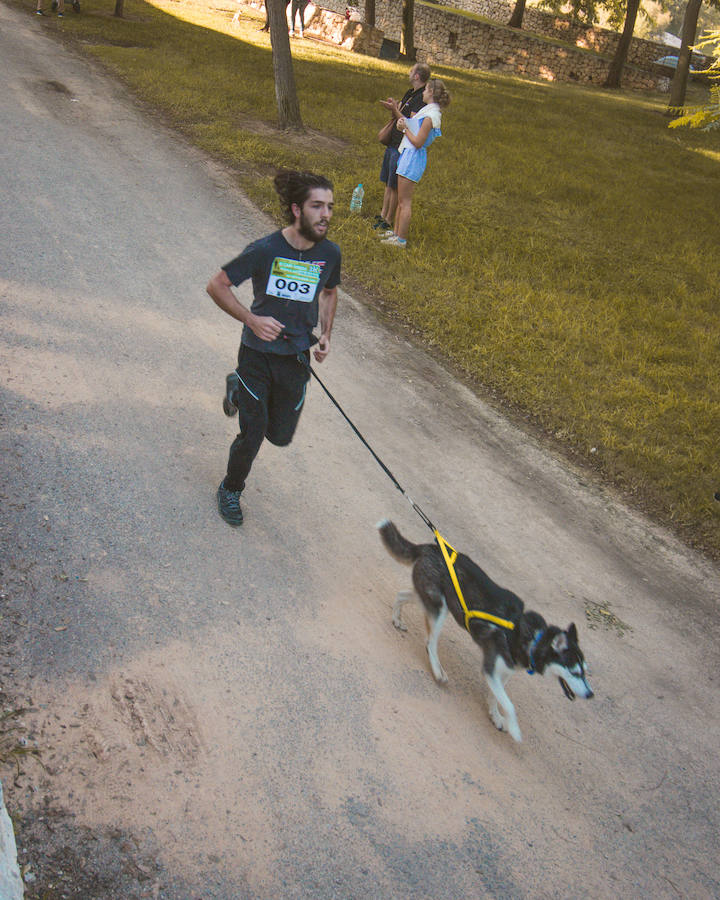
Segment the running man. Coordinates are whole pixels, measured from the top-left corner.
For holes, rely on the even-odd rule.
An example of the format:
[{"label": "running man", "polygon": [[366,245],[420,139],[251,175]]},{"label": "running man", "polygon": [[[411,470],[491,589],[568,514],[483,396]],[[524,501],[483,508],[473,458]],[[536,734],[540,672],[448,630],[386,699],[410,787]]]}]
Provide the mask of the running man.
[{"label": "running man", "polygon": [[[207,285],[207,293],[220,308],[243,324],[237,369],[228,376],[223,407],[227,416],[239,414],[239,434],[231,446],[226,474],[216,493],[220,515],[229,525],[240,526],[243,520],[240,498],[253,462],[265,438],[279,447],[291,443],[303,407],[309,372],[310,348],[316,345],[313,355],[319,364],[330,352],[330,337],[335,315],[341,268],[340,248],[326,238],[333,211],[333,187],[331,181],[320,175],[290,171],[276,175],[275,184],[288,226],[248,245],[235,259],[223,266]],[[249,309],[238,301],[231,288],[251,278],[254,298]],[[312,333],[319,320],[320,338]]]}]

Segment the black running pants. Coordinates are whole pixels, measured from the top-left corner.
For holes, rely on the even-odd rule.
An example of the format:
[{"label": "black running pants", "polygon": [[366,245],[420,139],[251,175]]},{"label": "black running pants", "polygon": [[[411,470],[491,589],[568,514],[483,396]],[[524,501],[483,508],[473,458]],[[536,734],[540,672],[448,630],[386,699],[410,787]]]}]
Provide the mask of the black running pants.
[{"label": "black running pants", "polygon": [[[231,446],[224,485],[230,491],[242,491],[254,460],[265,438],[277,446],[287,446],[293,438],[304,403],[307,384],[310,377],[309,368],[301,363],[297,356],[266,353],[242,345],[239,350],[237,371],[240,381],[235,401],[239,411],[239,434]],[[309,351],[304,354],[309,363]]]}]

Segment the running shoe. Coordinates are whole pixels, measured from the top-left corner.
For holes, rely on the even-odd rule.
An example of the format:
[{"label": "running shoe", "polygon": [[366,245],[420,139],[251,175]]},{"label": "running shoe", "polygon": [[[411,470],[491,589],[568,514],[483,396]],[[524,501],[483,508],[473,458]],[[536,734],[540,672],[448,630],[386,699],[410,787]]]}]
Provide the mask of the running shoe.
[{"label": "running shoe", "polygon": [[239,491],[231,491],[225,488],[224,480],[218,488],[217,493],[218,510],[225,522],[232,526],[240,526],[243,522],[243,515],[239,500],[241,495]]}]

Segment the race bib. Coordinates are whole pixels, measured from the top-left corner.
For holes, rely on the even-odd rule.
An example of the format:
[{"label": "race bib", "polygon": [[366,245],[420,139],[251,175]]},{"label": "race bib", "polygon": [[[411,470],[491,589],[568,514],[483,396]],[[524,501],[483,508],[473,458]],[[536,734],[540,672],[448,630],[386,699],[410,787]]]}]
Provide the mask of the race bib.
[{"label": "race bib", "polygon": [[279,298],[302,302],[311,302],[314,298],[321,273],[321,268],[316,263],[304,261],[292,260],[280,257],[276,257],[273,261],[269,278],[266,289],[266,294]]}]

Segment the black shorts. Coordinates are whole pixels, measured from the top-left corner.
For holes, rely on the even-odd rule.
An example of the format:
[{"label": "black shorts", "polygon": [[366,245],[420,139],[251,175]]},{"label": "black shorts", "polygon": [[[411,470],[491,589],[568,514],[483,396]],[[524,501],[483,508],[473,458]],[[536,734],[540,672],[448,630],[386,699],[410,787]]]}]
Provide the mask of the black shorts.
[{"label": "black shorts", "polygon": [[399,158],[399,150],[393,146],[388,146],[385,151],[383,158],[380,176],[380,181],[384,183],[393,190],[397,190],[397,169]]},{"label": "black shorts", "polygon": [[[240,381],[237,399],[241,432],[260,430],[271,443],[282,446],[290,443],[296,429],[304,403],[307,386],[310,375],[309,368],[300,361],[295,354],[289,355],[266,353],[241,345],[238,356],[237,373]],[[305,351],[305,358],[309,363],[309,352]]]}]

